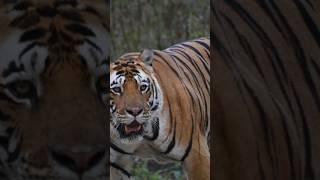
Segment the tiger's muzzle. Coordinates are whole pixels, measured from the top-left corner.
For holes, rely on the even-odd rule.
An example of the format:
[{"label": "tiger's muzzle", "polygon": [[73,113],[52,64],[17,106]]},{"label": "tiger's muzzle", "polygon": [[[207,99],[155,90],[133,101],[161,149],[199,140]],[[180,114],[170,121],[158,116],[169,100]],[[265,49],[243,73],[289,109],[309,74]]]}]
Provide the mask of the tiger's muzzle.
[{"label": "tiger's muzzle", "polygon": [[117,130],[121,139],[127,139],[131,140],[138,139],[143,137],[146,131],[148,131],[148,124],[151,118],[151,115],[149,111],[146,111],[141,108],[133,107],[135,108],[126,108],[125,111],[125,115],[118,115],[116,119],[115,126],[114,126]]}]

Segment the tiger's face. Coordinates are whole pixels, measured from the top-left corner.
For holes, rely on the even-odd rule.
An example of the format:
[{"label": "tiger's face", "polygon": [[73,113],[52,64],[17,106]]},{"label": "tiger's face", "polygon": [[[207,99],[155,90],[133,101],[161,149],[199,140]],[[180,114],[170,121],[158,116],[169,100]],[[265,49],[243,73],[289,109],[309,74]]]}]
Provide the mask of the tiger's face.
[{"label": "tiger's face", "polygon": [[[10,171],[15,179],[71,179],[106,179],[106,164],[108,160],[107,153],[107,131],[105,127],[105,122],[108,115],[98,93],[100,87],[94,87],[90,86],[92,80],[91,77],[82,65],[76,63],[72,65],[62,64],[50,70],[52,74],[48,77],[46,75],[38,81],[32,78],[26,78],[26,75],[20,76],[19,74],[27,74],[31,72],[10,73],[10,76],[15,78],[7,81],[0,92],[2,97],[0,103],[2,116],[1,127],[0,133],[3,138],[7,138],[8,140],[1,142],[1,154],[2,161],[7,162],[12,167],[3,170],[6,172]],[[98,79],[94,79],[99,83],[106,83]],[[73,59],[74,62],[79,61],[79,59]]]},{"label": "tiger's face", "polygon": [[152,61],[153,53],[151,50],[146,50],[140,54],[127,54],[119,58],[118,60],[111,64],[110,75],[110,104],[111,122],[110,126],[112,138],[120,139],[124,143],[133,143],[141,141],[144,138],[150,138],[156,134],[159,129],[158,114],[161,108],[161,91],[158,83],[155,78],[152,67],[150,62],[145,61]]},{"label": "tiger's face", "polygon": [[78,1],[60,1],[56,3],[50,3],[53,1],[31,1],[27,3],[22,3],[5,16],[0,16],[1,31],[6,33],[0,37],[0,179],[31,180],[104,180],[108,177],[106,168],[109,161],[107,143],[109,135],[106,123],[109,113],[105,108],[104,100],[107,94],[108,85],[107,78],[109,69],[108,60],[108,32],[101,19],[107,19],[103,16],[100,16],[92,5],[92,1],[86,5]]}]

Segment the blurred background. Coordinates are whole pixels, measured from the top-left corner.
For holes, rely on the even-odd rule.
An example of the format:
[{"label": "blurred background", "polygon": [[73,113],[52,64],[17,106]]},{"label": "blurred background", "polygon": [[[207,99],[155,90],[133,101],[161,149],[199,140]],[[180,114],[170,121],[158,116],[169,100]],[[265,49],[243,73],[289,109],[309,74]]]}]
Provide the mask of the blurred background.
[{"label": "blurred background", "polygon": [[[151,0],[111,0],[111,40],[112,44],[111,51],[111,59],[113,60],[125,53],[132,52],[138,52],[146,48],[163,50],[173,44],[201,37],[210,35],[210,0],[163,0],[159,1]],[[136,164],[133,172],[137,179],[147,180],[170,179],[185,179],[181,167],[179,163],[159,164],[152,160],[146,161],[137,158],[134,163]]]},{"label": "blurred background", "polygon": [[209,36],[210,24],[210,0],[163,0],[159,1],[151,0],[111,0],[111,20],[112,54],[113,59],[127,52],[138,51],[142,50],[143,48],[164,49],[173,44],[176,43],[204,36]]}]

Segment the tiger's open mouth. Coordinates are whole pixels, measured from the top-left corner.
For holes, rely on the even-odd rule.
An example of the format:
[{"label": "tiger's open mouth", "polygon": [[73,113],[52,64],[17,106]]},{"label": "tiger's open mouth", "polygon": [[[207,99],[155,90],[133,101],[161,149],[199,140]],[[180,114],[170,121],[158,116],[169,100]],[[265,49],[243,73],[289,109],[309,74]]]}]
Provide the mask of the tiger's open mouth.
[{"label": "tiger's open mouth", "polygon": [[137,132],[142,128],[142,125],[136,121],[133,121],[131,124],[123,126],[125,127],[125,133],[128,134],[132,133]]},{"label": "tiger's open mouth", "polygon": [[120,136],[121,138],[134,137],[142,135],[143,131],[143,124],[139,123],[138,121],[134,120],[133,122],[129,124],[125,124],[123,123],[118,126],[118,131],[120,132]]}]

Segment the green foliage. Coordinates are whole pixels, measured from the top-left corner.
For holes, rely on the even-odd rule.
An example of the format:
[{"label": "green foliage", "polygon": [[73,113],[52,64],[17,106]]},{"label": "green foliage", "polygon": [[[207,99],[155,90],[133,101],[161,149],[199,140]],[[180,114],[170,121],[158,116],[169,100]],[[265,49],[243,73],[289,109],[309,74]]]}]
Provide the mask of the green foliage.
[{"label": "green foliage", "polygon": [[184,178],[184,176],[181,170],[181,166],[178,164],[172,164],[168,165],[165,167],[154,171],[150,170],[150,167],[148,167],[148,163],[143,161],[139,161],[135,166],[133,170],[133,175],[134,175],[136,180],[174,180],[183,180]]},{"label": "green foliage", "polygon": [[198,37],[209,36],[210,16],[210,11],[209,0],[200,1],[194,0],[163,0],[159,1],[141,0],[113,0],[111,3],[111,24],[112,56],[114,58],[126,52],[140,51],[144,48],[163,49],[175,43],[193,39]]}]

